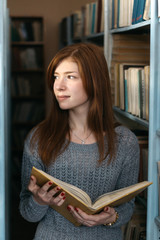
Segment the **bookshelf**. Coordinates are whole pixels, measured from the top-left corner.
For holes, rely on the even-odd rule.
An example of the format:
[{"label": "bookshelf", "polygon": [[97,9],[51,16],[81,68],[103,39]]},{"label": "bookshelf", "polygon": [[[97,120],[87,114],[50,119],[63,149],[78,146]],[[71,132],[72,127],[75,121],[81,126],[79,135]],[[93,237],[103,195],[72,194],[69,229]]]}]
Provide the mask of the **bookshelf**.
[{"label": "bookshelf", "polygon": [[119,116],[125,117],[127,123],[131,119],[134,123],[140,127],[145,127],[148,132],[149,138],[148,161],[148,180],[153,182],[153,185],[148,189],[147,198],[147,227],[146,229],[147,233],[146,240],[155,240],[160,239],[160,216],[158,216],[158,187],[157,166],[157,162],[160,158],[160,119],[160,111],[159,107],[160,103],[160,96],[159,92],[160,86],[160,47],[160,29],[159,20],[157,15],[158,11],[158,1],[156,0],[151,1],[151,19],[149,20],[134,24],[134,25],[123,27],[111,30],[110,19],[110,9],[109,0],[105,0],[105,22],[104,41],[104,45],[105,55],[109,65],[110,70],[112,67],[112,53],[114,45],[114,36],[117,34],[123,35],[126,34],[139,34],[139,36],[143,33],[148,34],[150,39],[150,55],[149,59],[150,71],[149,96],[149,121],[136,117],[131,114],[121,110],[120,108],[114,107],[114,111],[118,112]]},{"label": "bookshelf", "polygon": [[[12,145],[11,154],[11,170],[12,190],[11,194],[12,198],[11,215],[11,236],[15,239],[30,239],[33,237],[34,229],[33,225],[23,220],[18,210],[19,200],[19,195],[21,187],[20,183],[21,171],[21,165],[23,146],[24,140],[29,130],[42,120],[44,119],[45,111],[45,87],[44,76],[45,72],[44,65],[44,21],[42,17],[36,16],[11,16],[10,21],[11,51],[11,117],[11,147]],[[28,226],[31,231],[24,231]]]},{"label": "bookshelf", "polygon": [[60,43],[59,48],[63,48],[64,46],[79,42],[91,42],[96,44],[100,46],[104,46],[104,13],[103,15],[104,9],[104,0],[97,0],[99,1],[94,1],[85,5],[80,9],[74,12],[70,15],[66,17],[63,18],[60,24],[59,30],[60,34],[59,35]]},{"label": "bookshelf", "polygon": [[101,46],[105,45],[104,44],[104,32],[90,34],[86,36],[82,33],[81,37],[73,38],[72,18],[72,16],[68,16],[63,19],[60,24],[60,34],[59,39],[60,39],[59,43],[59,47],[60,49],[68,45],[69,45],[80,42],[92,42]]}]

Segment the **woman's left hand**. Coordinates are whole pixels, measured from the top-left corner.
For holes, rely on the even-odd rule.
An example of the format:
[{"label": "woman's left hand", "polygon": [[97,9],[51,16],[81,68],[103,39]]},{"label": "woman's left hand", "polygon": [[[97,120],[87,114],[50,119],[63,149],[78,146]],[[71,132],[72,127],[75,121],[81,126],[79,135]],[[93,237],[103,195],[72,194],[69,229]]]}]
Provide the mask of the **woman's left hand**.
[{"label": "woman's left hand", "polygon": [[116,213],[114,208],[109,207],[105,207],[103,211],[98,214],[90,215],[87,214],[80,209],[79,208],[75,208],[69,204],[68,209],[72,215],[73,215],[77,222],[82,224],[83,225],[91,227],[99,225],[107,224],[115,221],[116,217]]}]

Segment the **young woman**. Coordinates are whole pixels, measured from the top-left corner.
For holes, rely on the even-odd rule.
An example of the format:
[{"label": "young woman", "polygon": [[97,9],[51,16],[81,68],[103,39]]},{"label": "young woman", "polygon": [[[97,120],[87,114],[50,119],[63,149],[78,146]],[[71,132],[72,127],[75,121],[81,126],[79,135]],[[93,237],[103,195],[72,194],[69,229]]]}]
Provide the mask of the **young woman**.
[{"label": "young woman", "polygon": [[51,62],[48,68],[48,85],[53,97],[53,105],[49,117],[33,129],[28,136],[25,142],[22,169],[22,189],[20,197],[20,210],[23,217],[30,222],[39,222],[35,235],[35,240],[85,240],[102,239],[122,240],[121,226],[130,220],[134,207],[134,200],[114,208],[106,206],[103,211],[98,214],[92,215],[88,215],[79,208],[68,205],[68,210],[81,225],[80,227],[76,227],[62,216],[49,206],[54,204],[59,206],[63,204],[66,199],[65,192],[62,191],[59,195],[60,187],[58,186],[49,191],[51,183],[50,181],[40,188],[36,183],[36,178],[30,175],[33,166],[43,170],[59,179],[74,185],[82,189],[88,193],[93,201],[101,194],[131,185],[137,182],[139,163],[139,148],[136,136],[129,130],[125,127],[115,125],[112,107],[110,83],[107,65],[105,58],[101,49],[97,45],[80,43],[68,46],[58,52]]}]

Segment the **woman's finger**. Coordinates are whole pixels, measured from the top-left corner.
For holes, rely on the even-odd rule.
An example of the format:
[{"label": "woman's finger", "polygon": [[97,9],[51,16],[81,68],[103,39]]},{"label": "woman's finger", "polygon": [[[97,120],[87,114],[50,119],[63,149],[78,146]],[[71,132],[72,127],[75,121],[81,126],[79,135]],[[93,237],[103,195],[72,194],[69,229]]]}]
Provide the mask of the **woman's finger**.
[{"label": "woman's finger", "polygon": [[33,176],[31,176],[30,179],[30,181],[28,185],[28,190],[33,193],[39,189],[38,185],[36,183],[36,178]]}]

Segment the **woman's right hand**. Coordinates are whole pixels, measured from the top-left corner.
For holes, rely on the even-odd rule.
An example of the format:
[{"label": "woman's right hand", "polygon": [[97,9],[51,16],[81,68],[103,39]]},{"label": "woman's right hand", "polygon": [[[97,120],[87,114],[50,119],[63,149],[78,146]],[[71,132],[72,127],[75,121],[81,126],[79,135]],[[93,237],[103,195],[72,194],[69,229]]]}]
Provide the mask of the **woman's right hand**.
[{"label": "woman's right hand", "polygon": [[[36,178],[33,176],[31,176],[30,181],[28,187],[28,189],[33,195],[34,200],[41,205],[54,205],[61,206],[65,200],[65,192],[61,191],[60,193],[61,188],[59,186],[55,187],[50,190],[48,189],[51,187],[52,183],[51,181],[48,182],[41,187],[39,187],[36,183]],[[54,197],[55,194],[57,193],[59,192],[58,196]]]}]

